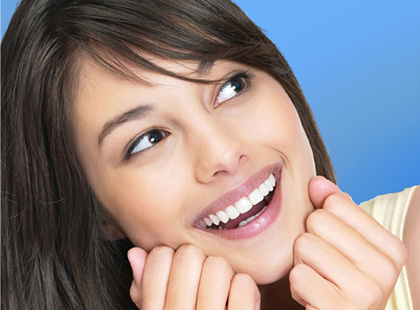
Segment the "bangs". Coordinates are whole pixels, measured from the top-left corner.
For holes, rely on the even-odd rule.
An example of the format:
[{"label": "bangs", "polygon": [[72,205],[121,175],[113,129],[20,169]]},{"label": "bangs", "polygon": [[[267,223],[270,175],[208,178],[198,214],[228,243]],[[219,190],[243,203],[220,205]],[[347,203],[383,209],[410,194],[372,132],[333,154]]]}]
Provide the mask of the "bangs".
[{"label": "bangs", "polygon": [[[184,76],[180,76],[160,66],[156,62],[150,61],[149,55],[167,60],[182,60],[195,61],[199,63],[197,73],[203,73],[213,64],[216,59],[229,59],[237,56],[237,48],[233,45],[239,45],[246,49],[245,42],[249,43],[245,33],[235,35],[241,39],[232,40],[234,36],[230,31],[224,37],[219,34],[224,31],[220,24],[220,20],[232,20],[226,16],[226,11],[213,6],[206,1],[194,1],[190,4],[177,1],[127,1],[123,3],[119,1],[109,1],[99,4],[89,0],[64,3],[65,7],[58,8],[61,14],[55,14],[61,32],[67,37],[71,38],[82,53],[88,56],[106,70],[125,78],[138,80],[142,78],[133,73],[132,67],[155,71],[167,75],[188,80],[199,81]],[[217,27],[215,23],[213,14],[220,16]],[[225,24],[225,29],[233,26]],[[212,14],[208,17],[210,7]]]},{"label": "bangs", "polygon": [[[194,78],[171,71],[159,65],[159,58],[155,55],[149,55],[144,51],[128,45],[123,46],[117,49],[110,49],[109,46],[102,46],[90,43],[79,47],[83,55],[87,57],[106,71],[121,78],[135,82],[139,82],[147,85],[149,82],[143,79],[138,73],[138,69],[142,70],[151,71],[187,81],[202,83],[216,83],[220,81],[216,80],[211,80]],[[213,66],[214,62],[207,60],[198,61],[197,69],[191,72],[193,74],[204,75]],[[178,62],[176,61],[195,61],[197,60],[185,59],[163,58],[162,59]]]},{"label": "bangs", "polygon": [[[142,80],[131,68],[140,68],[195,82],[208,82],[179,75],[164,68],[156,62],[151,61],[149,56],[174,61],[193,61],[198,63],[197,73],[205,73],[216,60],[231,60],[262,69],[269,72],[275,63],[278,69],[279,58],[265,63],[275,54],[279,54],[275,47],[235,4],[228,1],[214,3],[205,0],[169,1],[154,0],[144,1],[129,0],[125,1],[112,0],[108,1],[80,0],[78,1],[59,1],[54,4],[57,14],[53,14],[53,23],[62,38],[71,40],[78,49],[107,71],[127,79]],[[290,72],[288,65],[282,65],[282,75]],[[255,60],[260,59],[261,63]]]}]

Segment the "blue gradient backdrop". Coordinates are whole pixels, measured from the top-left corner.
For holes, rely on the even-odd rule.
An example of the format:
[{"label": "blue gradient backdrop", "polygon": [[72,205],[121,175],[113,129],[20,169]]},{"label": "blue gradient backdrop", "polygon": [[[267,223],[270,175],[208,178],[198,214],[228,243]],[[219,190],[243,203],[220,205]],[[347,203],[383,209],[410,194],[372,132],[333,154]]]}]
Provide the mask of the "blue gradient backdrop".
[{"label": "blue gradient backdrop", "polygon": [[[420,0],[368,1],[314,1],[236,0],[237,4],[263,29],[285,55],[296,75],[312,108],[337,172],[339,187],[351,194],[354,200],[359,203],[383,193],[399,191],[407,187],[420,184]],[[2,37],[17,3],[13,0],[2,0],[1,5],[1,28]]]}]

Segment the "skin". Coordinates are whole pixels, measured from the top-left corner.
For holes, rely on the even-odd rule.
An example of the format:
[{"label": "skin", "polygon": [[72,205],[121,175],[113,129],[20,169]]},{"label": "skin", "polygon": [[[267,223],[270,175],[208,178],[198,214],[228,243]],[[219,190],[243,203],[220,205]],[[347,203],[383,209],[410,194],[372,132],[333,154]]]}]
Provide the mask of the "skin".
[{"label": "skin", "polygon": [[[223,82],[216,84],[193,83],[146,71],[135,71],[146,83],[130,82],[106,73],[88,61],[84,62],[79,91],[75,103],[75,124],[78,152],[89,181],[102,204],[115,221],[114,226],[137,246],[128,252],[128,256],[133,269],[133,283],[129,294],[140,309],[270,309],[292,298],[297,301],[289,308],[324,309],[383,309],[405,260],[405,248],[401,241],[386,231],[336,186],[322,177],[316,177],[312,152],[296,111],[282,87],[266,73],[233,62],[219,61],[203,76],[196,73],[197,63],[157,60],[164,67],[185,76],[209,79],[227,79],[232,73],[249,70],[250,79],[244,91],[221,103],[217,101]],[[229,240],[196,228],[192,224],[206,207],[217,198],[241,185],[249,177],[268,167],[282,167],[280,190],[282,195],[280,212],[270,227],[254,237],[240,240]],[[164,129],[169,134],[164,140],[125,161],[121,159],[123,150],[134,138],[152,128]],[[105,125],[122,113],[140,105],[147,105],[154,107],[146,115],[115,126],[98,147],[98,140]],[[278,300],[264,298],[289,275],[289,280],[277,296]]]},{"label": "skin", "polygon": [[[294,240],[304,231],[304,220],[313,209],[307,193],[307,184],[315,172],[311,149],[295,109],[282,87],[266,73],[251,69],[252,79],[249,89],[214,108],[221,85],[192,83],[150,72],[138,72],[153,85],[147,85],[121,80],[86,62],[80,85],[80,91],[75,104],[78,150],[90,184],[104,206],[115,220],[118,226],[133,243],[149,252],[155,247],[164,245],[176,249],[185,244],[197,245],[207,256],[220,256],[228,260],[234,271],[250,274],[258,283],[269,283],[281,277],[292,267],[293,261],[292,249]],[[238,241],[221,238],[193,227],[193,223],[201,212],[216,199],[241,185],[250,177],[270,166],[275,167],[282,166],[282,209],[274,225],[255,238]],[[171,134],[160,143],[126,162],[121,161],[121,155],[125,146],[138,135],[154,127],[166,129]],[[185,75],[210,79],[222,79],[238,71],[247,71],[249,67],[229,62],[217,62],[205,76],[198,76],[194,73],[198,64],[166,62],[166,68]],[[125,111],[144,104],[151,104],[154,110],[145,117],[121,124],[104,138],[102,145],[98,148],[98,137],[104,125]],[[260,269],[261,264],[271,267]]]}]

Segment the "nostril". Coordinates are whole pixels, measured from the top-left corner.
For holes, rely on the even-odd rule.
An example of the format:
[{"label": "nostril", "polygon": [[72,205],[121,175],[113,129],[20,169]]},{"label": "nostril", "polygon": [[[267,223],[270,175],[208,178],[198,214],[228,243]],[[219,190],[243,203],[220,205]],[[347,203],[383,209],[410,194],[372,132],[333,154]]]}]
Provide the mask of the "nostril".
[{"label": "nostril", "polygon": [[239,139],[237,139],[232,135],[222,132],[219,127],[219,131],[212,131],[214,133],[197,145],[198,149],[197,156],[197,164],[196,168],[197,174],[197,178],[200,183],[208,183],[225,176],[235,174],[241,166],[246,160],[247,156],[245,144]]}]

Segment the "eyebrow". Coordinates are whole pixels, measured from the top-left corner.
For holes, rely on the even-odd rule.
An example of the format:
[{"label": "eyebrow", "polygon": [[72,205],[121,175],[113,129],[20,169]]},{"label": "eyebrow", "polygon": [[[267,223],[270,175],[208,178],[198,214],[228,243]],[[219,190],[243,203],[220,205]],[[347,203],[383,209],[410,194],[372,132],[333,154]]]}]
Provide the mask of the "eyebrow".
[{"label": "eyebrow", "polygon": [[121,114],[116,117],[104,125],[100,134],[98,138],[98,146],[100,147],[105,137],[108,135],[116,128],[127,122],[140,119],[148,115],[155,108],[150,105],[140,105]]}]

